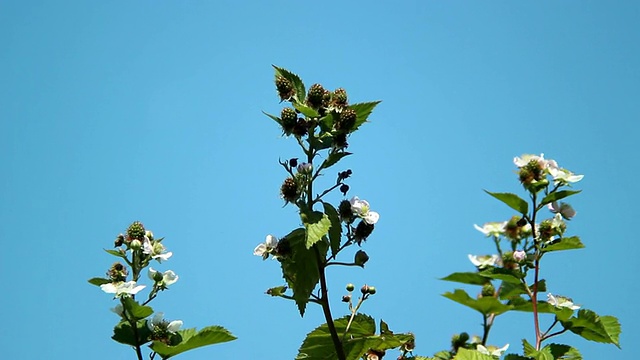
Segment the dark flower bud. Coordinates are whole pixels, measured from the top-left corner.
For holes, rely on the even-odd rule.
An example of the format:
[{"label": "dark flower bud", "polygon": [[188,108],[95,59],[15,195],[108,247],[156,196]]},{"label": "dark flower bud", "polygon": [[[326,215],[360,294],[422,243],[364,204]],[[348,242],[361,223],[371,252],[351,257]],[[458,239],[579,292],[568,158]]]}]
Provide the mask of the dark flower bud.
[{"label": "dark flower bud", "polygon": [[369,257],[364,250],[358,250],[355,255],[354,258],[354,263],[359,266],[364,267],[365,263],[369,260]]},{"label": "dark flower bud", "polygon": [[131,224],[127,230],[127,235],[129,240],[137,239],[139,240],[143,240],[146,232],[142,223],[138,221],[136,221]]},{"label": "dark flower bud", "polygon": [[347,135],[346,132],[339,132],[333,136],[332,143],[332,147],[335,149],[344,149],[348,147],[347,139]]},{"label": "dark flower bud", "polygon": [[317,108],[321,107],[325,98],[325,90],[322,85],[318,84],[313,84],[310,88],[307,95],[307,104],[313,108]]},{"label": "dark flower bud", "polygon": [[308,124],[306,120],[302,118],[298,118],[297,123],[293,126],[292,133],[297,136],[301,137],[306,135],[308,131]]},{"label": "dark flower bud", "polygon": [[466,343],[469,339],[469,335],[465,332],[462,333],[454,335],[451,340],[451,346],[456,352],[458,348],[463,347],[464,347]]},{"label": "dark flower bud", "polygon": [[296,201],[300,195],[299,191],[298,186],[294,178],[290,177],[283,182],[280,190],[282,198],[287,202],[291,202],[292,203]]},{"label": "dark flower bud", "polygon": [[338,88],[333,92],[332,103],[337,107],[343,107],[347,105],[348,101],[346,90],[342,88]]},{"label": "dark flower bud", "polygon": [[342,181],[348,178],[352,175],[352,172],[349,168],[348,170],[344,171],[338,173],[338,182]]},{"label": "dark flower bud", "polygon": [[340,186],[340,190],[343,194],[343,196],[347,196],[346,195],[349,190],[349,186],[347,184],[343,184]]},{"label": "dark flower bud", "polygon": [[367,239],[367,237],[371,234],[374,229],[374,225],[372,224],[368,224],[364,221],[360,221],[357,226],[355,231],[355,235],[354,235],[356,242],[360,245],[362,241]]},{"label": "dark flower bud", "polygon": [[302,174],[309,174],[311,173],[313,169],[313,165],[310,163],[300,163],[302,164],[298,164],[297,169],[298,172]]},{"label": "dark flower bud", "polygon": [[347,109],[341,112],[338,120],[335,124],[336,130],[340,130],[346,132],[350,132],[354,127],[356,122],[357,116],[356,112],[352,109]]},{"label": "dark flower bud", "polygon": [[365,284],[361,288],[361,293],[363,294],[367,294],[369,291],[369,286]]},{"label": "dark flower bud", "polygon": [[294,91],[292,83],[287,79],[281,76],[277,76],[275,82],[278,93],[280,97],[281,101],[289,100],[294,94]]},{"label": "dark flower bud", "polygon": [[289,165],[292,169],[293,168],[297,167],[298,163],[298,158],[293,158],[289,160]]},{"label": "dark flower bud", "polygon": [[346,302],[347,303],[351,301],[351,295],[345,295],[343,296],[342,297],[342,302]]},{"label": "dark flower bud", "polygon": [[123,234],[119,234],[115,240],[114,243],[114,247],[118,247],[123,245],[125,238]]},{"label": "dark flower bud", "polygon": [[354,220],[354,217],[351,205],[349,201],[348,200],[344,200],[339,203],[338,211],[339,215],[343,222],[350,223]]},{"label": "dark flower bud", "polygon": [[281,112],[281,121],[283,132],[287,135],[291,134],[298,121],[297,113],[291,108],[284,108]]}]

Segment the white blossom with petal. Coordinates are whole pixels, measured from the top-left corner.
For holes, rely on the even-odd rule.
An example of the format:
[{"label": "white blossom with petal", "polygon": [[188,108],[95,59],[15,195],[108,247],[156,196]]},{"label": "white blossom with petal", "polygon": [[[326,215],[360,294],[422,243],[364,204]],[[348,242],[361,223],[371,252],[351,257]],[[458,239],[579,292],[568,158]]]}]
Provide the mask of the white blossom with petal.
[{"label": "white blossom with petal", "polygon": [[501,259],[499,255],[473,255],[469,254],[468,257],[472,264],[481,269],[491,266],[501,265]]},{"label": "white blossom with petal", "polygon": [[577,175],[568,170],[560,168],[549,168],[549,173],[553,178],[555,184],[566,184],[578,182],[583,179],[584,175]]},{"label": "white blossom with petal", "polygon": [[563,202],[562,201],[559,205],[557,201],[547,204],[548,208],[551,212],[555,214],[559,214],[565,219],[569,220],[575,216],[576,215],[576,211],[570,205]]},{"label": "white blossom with petal", "polygon": [[265,242],[258,245],[254,250],[253,254],[257,256],[262,256],[264,261],[268,258],[270,253],[273,252],[278,244],[278,240],[275,236],[271,235],[267,235]]},{"label": "white blossom with petal", "polygon": [[352,211],[354,215],[363,219],[365,223],[370,224],[368,225],[373,225],[377,223],[380,217],[378,213],[373,211],[370,211],[370,207],[369,203],[365,200],[361,200],[355,195],[350,201]]},{"label": "white blossom with petal", "polygon": [[167,323],[163,318],[165,313],[159,312],[153,316],[152,320],[147,320],[147,326],[152,332],[156,326],[162,326],[166,323],[166,329],[171,333],[176,333],[184,323],[180,320],[175,320]]},{"label": "white blossom with petal", "polygon": [[518,168],[522,168],[528,164],[532,161],[537,161],[541,168],[543,168],[543,169],[547,167],[548,163],[544,158],[544,154],[540,154],[540,156],[531,154],[524,154],[520,157],[514,157],[514,163]]},{"label": "white blossom with petal", "polygon": [[474,225],[475,229],[483,233],[487,237],[491,236],[495,236],[496,237],[501,235],[504,234],[504,230],[507,223],[506,221],[504,222],[490,222],[486,223],[481,227],[475,224]]},{"label": "white blossom with petal", "polygon": [[136,281],[131,281],[127,282],[109,283],[101,285],[100,286],[103,292],[117,294],[114,296],[119,297],[125,294],[135,295],[140,291],[145,288],[145,285],[136,285]]},{"label": "white blossom with petal", "polygon": [[547,297],[547,302],[553,306],[554,306],[558,308],[568,308],[572,310],[575,310],[580,309],[580,306],[574,304],[572,299],[570,298],[558,295],[554,295],[548,292]]},{"label": "white blossom with petal", "polygon": [[517,250],[513,252],[513,258],[518,262],[522,262],[526,257],[526,252],[522,250]]},{"label": "white blossom with petal", "polygon": [[[162,279],[163,280],[159,281],[162,285],[168,286],[173,284],[178,281],[179,277],[172,270],[168,270],[162,273]],[[148,271],[148,277],[155,282],[156,273],[157,275],[159,272],[150,267]]]},{"label": "white blossom with petal", "polygon": [[143,253],[149,255],[160,263],[167,260],[172,256],[172,252],[165,252],[166,248],[158,241],[150,241],[146,235],[143,240]]},{"label": "white blossom with petal", "polygon": [[500,348],[496,348],[495,346],[489,346],[489,348],[486,347],[480,344],[478,344],[476,350],[481,353],[486,355],[499,357],[508,349],[509,345],[510,344],[506,344],[504,347]]}]

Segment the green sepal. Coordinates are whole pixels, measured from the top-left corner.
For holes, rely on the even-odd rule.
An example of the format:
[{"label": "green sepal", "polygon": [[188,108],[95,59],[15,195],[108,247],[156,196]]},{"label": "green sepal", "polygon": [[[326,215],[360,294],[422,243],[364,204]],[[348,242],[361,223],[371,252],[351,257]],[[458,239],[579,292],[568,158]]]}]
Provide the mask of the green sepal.
[{"label": "green sepal", "polygon": [[521,272],[517,270],[513,270],[502,268],[491,267],[480,272],[480,275],[488,278],[502,280],[502,281],[514,284],[521,284],[521,279],[525,276]]},{"label": "green sepal", "polygon": [[328,232],[330,245],[332,256],[336,256],[340,248],[341,243],[342,229],[342,225],[337,211],[330,203],[323,202],[324,212],[328,217],[330,221],[330,227]]},{"label": "green sepal", "polygon": [[580,249],[585,247],[584,245],[576,235],[571,237],[564,237],[548,245],[542,247],[541,251],[544,253],[555,251],[570,250],[576,249]]},{"label": "green sepal", "polygon": [[454,360],[494,360],[496,359],[492,356],[484,354],[481,353],[476,350],[472,350],[460,347],[456,355],[453,359]]},{"label": "green sepal", "polygon": [[112,281],[108,279],[96,277],[89,279],[88,282],[93,285],[99,286],[104,284],[111,283]]},{"label": "green sepal", "polygon": [[363,123],[367,121],[368,116],[370,115],[373,110],[381,101],[376,101],[372,102],[360,103],[349,105],[348,108],[354,110],[357,115],[356,121],[353,127],[350,132],[357,130]]},{"label": "green sepal", "polygon": [[299,76],[283,68],[278,67],[274,65],[272,65],[275,70],[275,75],[284,77],[292,83],[295,93],[294,97],[300,102],[304,102],[306,96],[306,92],[304,84]]},{"label": "green sepal", "polygon": [[445,277],[440,279],[441,280],[461,283],[475,285],[485,285],[488,281],[488,279],[476,272],[455,272]]},{"label": "green sepal", "polygon": [[137,330],[138,338],[135,337],[134,332],[128,321],[122,320],[114,327],[112,338],[113,340],[123,344],[134,346],[141,345],[148,342],[151,332],[146,324],[146,320],[140,320],[136,322],[136,326]]},{"label": "green sepal", "polygon": [[294,230],[283,238],[280,243],[285,242],[288,249],[289,254],[280,259],[284,278],[292,290],[294,299],[301,315],[303,316],[310,296],[313,290],[319,282],[318,263],[318,258],[315,253],[318,250],[320,259],[325,259],[328,248],[327,244],[323,241],[317,242],[315,246],[311,249],[307,249],[305,238],[306,229],[301,228]]},{"label": "green sepal", "polygon": [[[362,314],[355,314],[353,320],[345,337],[344,335],[351,316],[347,316],[334,320],[336,330],[343,341],[343,347],[347,360],[354,360],[361,359],[364,354],[370,349],[381,351],[399,347],[409,341],[415,340],[413,334],[395,334],[389,330],[387,324],[381,321],[380,326],[381,332],[380,336],[375,334],[376,328],[374,319],[368,315]],[[325,323],[309,333],[303,342],[295,359],[318,360],[334,360],[336,357],[335,350],[327,324]]]},{"label": "green sepal", "polygon": [[581,190],[563,190],[561,191],[551,192],[543,198],[539,206],[541,207],[548,204],[553,202],[570,196],[581,192]]},{"label": "green sepal", "polygon": [[126,259],[126,253],[123,254],[123,253],[117,250],[108,249],[104,249],[104,251],[114,256],[121,258]]},{"label": "green sepal", "polygon": [[320,115],[317,111],[312,108],[311,108],[300,102],[294,102],[293,104],[294,108],[304,115],[309,118],[318,118]]},{"label": "green sepal", "polygon": [[153,314],[153,309],[149,306],[140,305],[137,301],[130,297],[126,297],[122,299],[123,305],[125,311],[128,317],[133,317],[134,320],[138,320],[143,319]]},{"label": "green sepal", "polygon": [[335,164],[343,158],[347,156],[353,154],[349,152],[336,152],[332,151],[327,158],[328,159],[325,159],[321,165],[321,168],[327,169],[328,168]]},{"label": "green sepal", "polygon": [[600,316],[590,310],[582,309],[578,311],[577,317],[572,317],[566,321],[561,321],[563,327],[584,338],[591,341],[603,343],[610,343],[615,345],[620,349],[619,339],[619,335],[621,332],[621,327],[618,319],[612,316]]},{"label": "green sepal", "polygon": [[277,297],[284,295],[284,294],[288,288],[287,286],[276,286],[278,287],[269,288],[266,292],[266,294]]},{"label": "green sepal", "polygon": [[488,194],[501,201],[513,209],[517,211],[521,214],[526,215],[528,212],[528,203],[516,195],[512,193],[494,193],[484,190]]},{"label": "green sepal", "polygon": [[485,315],[492,314],[499,315],[512,309],[512,306],[503,304],[497,299],[493,297],[484,297],[477,299],[471,298],[463,289],[456,289],[453,293],[449,292],[441,295],[449,299],[469,307]]},{"label": "green sepal", "polygon": [[328,216],[322,212],[316,211],[309,212],[301,212],[300,216],[306,230],[305,233],[306,238],[305,241],[306,248],[309,249],[316,243],[322,240],[323,237],[327,235],[331,226],[331,222]]},{"label": "green sepal", "polygon": [[281,126],[282,126],[282,122],[280,118],[270,114],[263,111],[262,110],[263,114],[264,114],[275,121]]},{"label": "green sepal", "polygon": [[173,346],[168,345],[158,341],[153,341],[150,348],[164,359],[166,359],[179,354],[196,348],[231,341],[237,339],[227,330],[220,326],[208,326],[196,332],[196,328],[180,330],[177,333],[181,339],[179,343]]}]

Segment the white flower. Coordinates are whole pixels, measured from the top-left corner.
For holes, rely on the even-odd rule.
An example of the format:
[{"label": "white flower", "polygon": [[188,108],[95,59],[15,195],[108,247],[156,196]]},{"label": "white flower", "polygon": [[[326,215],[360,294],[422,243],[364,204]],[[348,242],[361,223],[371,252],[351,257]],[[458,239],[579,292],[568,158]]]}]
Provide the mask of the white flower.
[{"label": "white flower", "polygon": [[584,175],[577,175],[568,170],[560,168],[556,168],[550,167],[549,169],[549,173],[553,178],[555,184],[563,184],[574,183],[579,181],[583,179]]},{"label": "white flower", "polygon": [[[150,267],[148,271],[148,274],[149,278],[155,282],[160,283],[160,285],[163,285],[168,286],[173,284],[178,281],[179,277],[172,270],[168,270],[163,273],[161,273],[155,270],[151,267]],[[156,276],[160,277],[159,276],[155,274],[161,274],[162,278],[162,280],[158,281],[156,281]]]},{"label": "white flower", "polygon": [[522,262],[526,257],[526,252],[522,250],[517,250],[513,252],[513,258],[518,262]]},{"label": "white flower", "polygon": [[163,319],[164,314],[161,312],[157,312],[150,321],[147,319],[147,326],[152,332],[155,327],[165,327],[170,333],[174,333],[178,331],[183,324],[182,320],[176,320],[168,322]]},{"label": "white flower", "polygon": [[107,293],[114,293],[117,298],[124,294],[128,294],[135,295],[141,290],[145,288],[145,285],[136,285],[136,281],[129,281],[129,282],[107,283],[100,286],[103,291]]},{"label": "white flower", "polygon": [[468,257],[471,262],[477,267],[481,269],[485,268],[489,266],[495,266],[501,264],[501,258],[497,255],[473,255],[469,254]]},{"label": "white flower", "polygon": [[266,260],[271,252],[273,252],[278,244],[278,240],[275,236],[271,235],[267,235],[265,242],[258,245],[254,250],[253,254],[257,256],[262,256],[264,261],[265,260]]},{"label": "white flower", "polygon": [[558,295],[553,295],[550,293],[548,293],[547,298],[547,302],[553,306],[557,307],[558,308],[568,308],[572,310],[575,310],[580,309],[580,306],[574,304],[571,298],[566,297]]},{"label": "white flower", "polygon": [[109,309],[113,312],[120,316],[122,316],[124,312],[124,309],[121,303],[120,303],[115,306],[116,307]]},{"label": "white flower", "polygon": [[[531,154],[524,154],[520,157],[514,157],[514,163],[518,168],[522,168],[528,164],[532,161],[537,161],[541,168],[543,169],[547,167],[548,163],[549,162],[544,159],[544,154],[540,154],[540,156],[535,155]],[[554,164],[556,162],[552,160],[551,160]]]},{"label": "white flower", "polygon": [[499,357],[508,349],[509,345],[510,344],[506,344],[504,347],[500,348],[496,348],[495,346],[489,346],[489,348],[486,347],[480,344],[478,344],[476,350],[481,353],[486,355]]},{"label": "white flower", "polygon": [[576,211],[568,204],[561,202],[558,206],[558,202],[554,201],[554,202],[548,204],[548,208],[552,213],[557,214],[559,213],[563,218],[569,220],[575,216],[576,215]]},{"label": "white flower", "polygon": [[488,237],[490,236],[494,236],[496,237],[501,235],[504,234],[504,229],[507,223],[508,222],[490,222],[486,223],[481,227],[475,224],[474,225],[475,229],[481,232]]},{"label": "white flower", "polygon": [[377,223],[380,217],[378,213],[373,211],[370,211],[370,207],[369,203],[365,200],[361,200],[355,195],[350,201],[352,211],[354,215],[363,219],[365,223],[370,224],[368,225],[373,225]]},{"label": "white flower", "polygon": [[149,255],[154,259],[155,259],[160,263],[163,261],[168,260],[172,256],[172,252],[165,252],[165,247],[158,241],[151,242],[147,236],[145,236],[143,242],[143,253]]}]

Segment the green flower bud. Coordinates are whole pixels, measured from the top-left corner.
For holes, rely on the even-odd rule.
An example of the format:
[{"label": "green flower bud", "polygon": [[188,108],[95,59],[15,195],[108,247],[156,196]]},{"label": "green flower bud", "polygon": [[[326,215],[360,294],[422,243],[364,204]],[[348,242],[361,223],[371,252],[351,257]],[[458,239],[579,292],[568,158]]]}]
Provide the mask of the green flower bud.
[{"label": "green flower bud", "polygon": [[495,290],[494,286],[490,283],[486,283],[482,288],[481,293],[481,297],[493,297],[495,294]]},{"label": "green flower bud", "polygon": [[153,278],[154,282],[158,283],[163,281],[163,274],[158,271],[157,271],[153,273]]},{"label": "green flower bud", "polygon": [[368,292],[370,295],[374,295],[376,292],[377,291],[375,287],[373,286],[369,286],[368,288]]},{"label": "green flower bud", "polygon": [[129,247],[134,250],[140,250],[140,249],[142,246],[141,240],[135,239],[131,241]]},{"label": "green flower bud", "polygon": [[352,292],[355,288],[355,286],[351,283],[350,283],[346,285],[346,290],[350,292]]},{"label": "green flower bud", "polygon": [[146,232],[144,227],[142,223],[138,221],[136,221],[131,224],[127,230],[127,235],[130,241],[131,240],[135,239],[142,240],[144,237]]},{"label": "green flower bud", "polygon": [[354,263],[359,266],[364,267],[365,263],[369,260],[369,257],[364,250],[358,250],[355,255],[354,258]]},{"label": "green flower bud", "polygon": [[351,301],[351,295],[344,295],[342,298],[342,302],[346,302],[347,303]]}]

